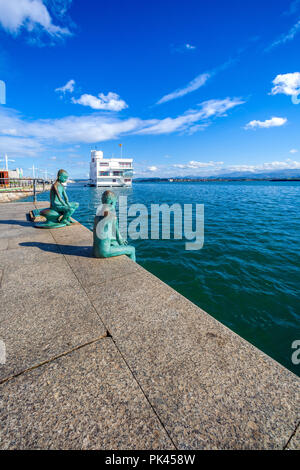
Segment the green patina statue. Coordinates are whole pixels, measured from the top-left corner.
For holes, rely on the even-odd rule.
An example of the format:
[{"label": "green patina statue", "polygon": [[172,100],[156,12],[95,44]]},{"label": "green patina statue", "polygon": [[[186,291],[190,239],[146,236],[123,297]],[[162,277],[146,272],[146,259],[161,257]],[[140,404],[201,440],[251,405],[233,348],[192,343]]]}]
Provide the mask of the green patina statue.
[{"label": "green patina statue", "polygon": [[80,203],[74,202],[69,202],[63,183],[67,182],[68,174],[65,170],[61,169],[58,172],[56,180],[52,186],[50,192],[50,208],[39,210],[33,211],[35,217],[40,215],[46,218],[46,223],[36,225],[40,228],[58,228],[63,227],[72,223],[71,217],[74,212],[78,207]]},{"label": "green patina statue", "polygon": [[122,239],[119,229],[115,208],[117,200],[116,195],[111,191],[105,191],[102,196],[102,205],[98,210],[94,220],[93,237],[93,253],[96,258],[107,258],[122,255],[124,254],[129,256],[134,261],[136,260],[135,253],[135,247],[127,245],[127,241]]}]

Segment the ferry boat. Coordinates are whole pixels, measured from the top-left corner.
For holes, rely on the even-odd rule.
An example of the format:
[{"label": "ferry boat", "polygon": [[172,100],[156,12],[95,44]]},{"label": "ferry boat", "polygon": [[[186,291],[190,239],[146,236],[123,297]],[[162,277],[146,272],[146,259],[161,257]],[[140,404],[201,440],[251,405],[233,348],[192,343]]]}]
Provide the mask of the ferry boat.
[{"label": "ferry boat", "polygon": [[133,159],[127,158],[115,158],[105,159],[103,156],[103,152],[99,150],[91,150],[90,175],[90,186],[103,187],[132,187],[133,165]]}]

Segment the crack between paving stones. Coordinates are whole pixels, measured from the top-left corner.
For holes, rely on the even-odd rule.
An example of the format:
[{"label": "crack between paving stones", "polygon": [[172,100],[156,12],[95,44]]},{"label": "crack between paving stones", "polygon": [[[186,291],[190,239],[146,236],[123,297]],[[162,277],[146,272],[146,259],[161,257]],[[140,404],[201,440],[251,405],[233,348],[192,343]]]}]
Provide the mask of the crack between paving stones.
[{"label": "crack between paving stones", "polygon": [[293,432],[285,445],[284,444],[283,450],[286,450],[287,448],[287,447],[293,438],[296,434],[297,431],[300,426],[300,420],[299,422],[296,426],[295,430]]},{"label": "crack between paving stones", "polygon": [[[111,338],[116,348],[123,360],[132,375],[132,376],[142,393],[149,405],[155,415],[160,423],[166,434],[170,440],[176,450],[178,450],[178,448],[170,435],[161,419],[141,385],[138,380],[123,354],[122,353],[108,329],[94,305],[92,301],[89,297],[84,287],[81,283],[76,273],[70,264],[65,254],[60,250],[67,263],[74,274],[89,300],[93,306],[98,317],[106,329],[107,337]],[[59,245],[56,240],[52,232],[52,236],[59,247]],[[126,274],[129,276],[135,274],[135,272]],[[125,276],[120,276],[119,279],[123,277]],[[118,279],[117,277],[113,279]]]},{"label": "crack between paving stones", "polygon": [[36,369],[46,364],[48,364],[75,351],[76,351],[92,344],[98,342],[98,341],[107,337],[106,332],[105,334],[90,341],[83,344],[78,345],[70,349],[48,359],[25,369],[4,379],[0,380],[0,385],[2,385],[7,382],[26,373]]}]

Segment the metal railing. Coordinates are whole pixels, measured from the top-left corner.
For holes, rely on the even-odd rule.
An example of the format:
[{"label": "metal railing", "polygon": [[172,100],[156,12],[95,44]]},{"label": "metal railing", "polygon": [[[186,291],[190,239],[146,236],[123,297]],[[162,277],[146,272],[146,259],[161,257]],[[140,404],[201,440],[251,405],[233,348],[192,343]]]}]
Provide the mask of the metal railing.
[{"label": "metal railing", "polygon": [[49,187],[54,181],[50,179],[34,178],[5,178],[0,176],[0,192],[14,192],[18,191],[23,192],[33,193],[34,202],[36,198],[37,193],[39,193],[49,189]]}]

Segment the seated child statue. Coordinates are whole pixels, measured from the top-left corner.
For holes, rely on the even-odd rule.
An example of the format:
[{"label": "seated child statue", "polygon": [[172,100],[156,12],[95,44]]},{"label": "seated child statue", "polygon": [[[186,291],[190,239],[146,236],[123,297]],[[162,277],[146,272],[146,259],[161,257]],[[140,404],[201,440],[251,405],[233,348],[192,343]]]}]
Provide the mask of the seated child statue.
[{"label": "seated child statue", "polygon": [[115,195],[112,191],[106,190],[102,196],[102,202],[103,204],[97,211],[94,222],[93,235],[93,253],[96,258],[106,258],[126,254],[134,261],[136,260],[135,253],[135,247],[127,245],[127,241],[122,239],[119,230],[117,218],[115,210],[117,199]]},{"label": "seated child statue", "polygon": [[65,189],[62,183],[66,182],[68,178],[68,173],[62,169],[58,171],[57,178],[51,188],[50,193],[50,208],[63,216],[59,221],[60,224],[69,225],[72,223],[71,218],[72,215],[79,205],[77,202],[69,202]]}]

